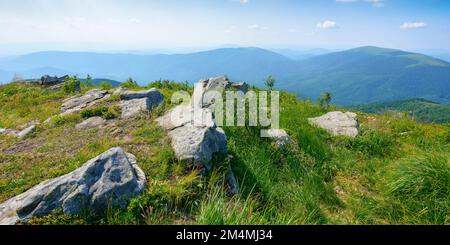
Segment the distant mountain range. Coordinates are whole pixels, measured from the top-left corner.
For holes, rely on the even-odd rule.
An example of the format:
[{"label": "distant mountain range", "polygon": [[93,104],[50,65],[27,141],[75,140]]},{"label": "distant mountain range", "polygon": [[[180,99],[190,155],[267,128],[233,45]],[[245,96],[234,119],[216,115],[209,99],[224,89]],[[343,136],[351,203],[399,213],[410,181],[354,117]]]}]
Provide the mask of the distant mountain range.
[{"label": "distant mountain range", "polygon": [[7,58],[0,60],[0,81],[9,81],[15,72],[26,78],[35,78],[45,74],[55,75],[76,74],[83,78],[87,73],[94,77],[99,77],[119,81],[132,77],[142,84],[161,79],[195,82],[201,79],[214,76],[226,75],[233,81],[244,81],[257,86],[264,86],[264,79],[271,74],[277,79],[276,87],[294,92],[306,98],[315,99],[324,91],[333,93],[333,103],[345,106],[409,98],[420,98],[450,104],[450,64],[444,61],[420,54],[375,47],[363,47],[346,51],[329,53],[325,50],[313,50],[310,55],[303,52],[297,53],[286,50],[271,51],[258,48],[226,48],[196,53],[167,55],[107,54],[75,52],[42,52]]},{"label": "distant mountain range", "polygon": [[405,100],[393,101],[381,103],[377,103],[353,107],[357,110],[364,111],[364,112],[382,114],[390,110],[406,112],[408,115],[413,117],[420,122],[433,123],[450,123],[450,106],[429,101],[422,99],[407,99]]}]

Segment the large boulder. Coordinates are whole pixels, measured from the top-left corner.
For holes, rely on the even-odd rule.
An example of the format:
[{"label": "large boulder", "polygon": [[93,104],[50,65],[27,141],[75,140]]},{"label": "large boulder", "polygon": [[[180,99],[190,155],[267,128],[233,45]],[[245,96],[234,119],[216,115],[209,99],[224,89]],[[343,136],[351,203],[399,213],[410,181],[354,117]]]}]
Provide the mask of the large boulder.
[{"label": "large boulder", "polygon": [[348,112],[344,113],[339,111],[330,112],[320,117],[312,118],[308,119],[311,124],[324,129],[330,133],[335,136],[341,135],[351,137],[355,137],[359,134],[358,129],[358,121],[356,113]]},{"label": "large boulder", "polygon": [[175,108],[164,116],[158,119],[157,120],[162,127],[168,130],[168,134],[171,139],[171,143],[176,155],[179,160],[204,168],[207,172],[211,167],[211,161],[214,153],[218,153],[227,154],[227,138],[223,130],[215,125],[212,119],[212,113],[207,109],[193,108],[189,106],[184,106],[182,105]]},{"label": "large boulder", "polygon": [[109,91],[97,89],[94,89],[87,92],[83,95],[81,95],[75,96],[65,100],[63,104],[61,106],[61,111],[63,114],[80,112],[83,108],[90,107],[96,104],[106,97]]},{"label": "large boulder", "polygon": [[95,214],[100,214],[105,211],[108,207],[112,206],[124,208],[127,204],[129,199],[134,197],[141,193],[146,187],[146,180],[143,171],[137,166],[136,159],[133,155],[126,153],[120,148],[112,148],[99,156],[87,162],[83,166],[68,174],[51,180],[46,181],[32,188],[24,193],[10,199],[0,205],[0,224],[10,225],[28,221],[34,216],[44,216],[49,214],[56,209],[62,209],[64,214],[75,215],[87,210]]},{"label": "large boulder", "polygon": [[98,117],[93,117],[89,118],[84,121],[80,123],[75,126],[77,130],[78,129],[93,128],[100,127],[106,124],[106,120],[101,117],[100,117],[96,116]]},{"label": "large boulder", "polygon": [[143,111],[150,111],[154,108],[157,107],[163,103],[164,99],[163,95],[156,89],[152,88],[151,90],[147,91],[125,91],[121,93],[122,118],[125,119],[131,118],[137,115]]},{"label": "large boulder", "polygon": [[195,87],[192,102],[192,106],[196,107],[205,108],[210,108],[214,103],[216,98],[216,94],[222,94],[225,90],[234,89],[239,90],[245,93],[248,91],[248,85],[245,83],[238,83],[230,82],[226,76],[220,77],[215,77],[204,80],[200,80]]}]

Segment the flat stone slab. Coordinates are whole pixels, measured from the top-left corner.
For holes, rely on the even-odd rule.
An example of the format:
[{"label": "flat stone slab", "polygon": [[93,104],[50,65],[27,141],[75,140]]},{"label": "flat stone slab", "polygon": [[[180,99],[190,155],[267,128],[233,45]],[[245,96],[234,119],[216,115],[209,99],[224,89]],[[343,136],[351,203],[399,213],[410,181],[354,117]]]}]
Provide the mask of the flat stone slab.
[{"label": "flat stone slab", "polygon": [[339,111],[330,112],[320,117],[312,118],[308,119],[309,123],[312,125],[322,128],[326,130],[331,134],[335,136],[342,135],[342,136],[355,137],[359,135],[358,126],[358,121],[356,113],[348,112],[344,113]]},{"label": "flat stone slab", "polygon": [[92,105],[94,102],[99,100],[105,97],[108,93],[109,92],[105,90],[95,89],[94,89],[87,92],[83,95],[80,95],[72,97],[68,99],[64,100],[64,102],[61,106],[61,113],[74,112],[78,112],[82,110],[84,108]]}]

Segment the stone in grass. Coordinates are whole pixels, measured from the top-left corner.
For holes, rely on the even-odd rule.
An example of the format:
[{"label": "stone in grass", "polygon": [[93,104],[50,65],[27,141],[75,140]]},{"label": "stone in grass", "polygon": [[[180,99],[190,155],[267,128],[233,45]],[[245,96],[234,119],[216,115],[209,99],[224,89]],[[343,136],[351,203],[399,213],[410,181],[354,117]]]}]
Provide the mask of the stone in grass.
[{"label": "stone in grass", "polygon": [[359,132],[358,131],[358,121],[356,113],[348,112],[344,113],[339,111],[333,111],[335,112],[330,112],[320,117],[312,118],[308,119],[310,124],[317,126],[326,130],[331,134],[335,136],[344,135],[342,136],[354,137],[358,136]]},{"label": "stone in grass", "polygon": [[76,125],[75,128],[78,129],[93,128],[100,127],[106,124],[106,120],[101,117],[96,116],[98,117],[93,117],[89,118],[82,122]]},{"label": "stone in grass", "polygon": [[144,111],[150,111],[154,108],[157,107],[163,103],[164,99],[163,95],[156,89],[154,88],[148,91],[126,91],[121,94],[122,102],[121,100],[122,116],[121,114],[122,119],[128,119],[133,117],[139,114]]},{"label": "stone in grass", "polygon": [[21,222],[27,222],[34,216],[40,217],[51,214],[53,210],[62,209],[64,214],[75,215],[87,210],[95,214],[102,214],[109,206],[125,208],[129,199],[137,196],[146,188],[146,180],[145,175],[141,169],[137,166],[136,158],[131,154],[124,152],[122,148],[117,147],[109,150],[95,158],[90,160],[81,167],[65,175],[51,180],[45,181],[27,191],[0,204],[0,224],[7,225],[12,225]]}]

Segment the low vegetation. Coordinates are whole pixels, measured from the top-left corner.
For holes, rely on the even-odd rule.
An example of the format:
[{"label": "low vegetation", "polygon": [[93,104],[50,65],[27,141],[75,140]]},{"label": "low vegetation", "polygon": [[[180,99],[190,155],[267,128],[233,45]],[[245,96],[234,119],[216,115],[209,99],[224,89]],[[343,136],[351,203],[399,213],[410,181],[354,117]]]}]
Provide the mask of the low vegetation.
[{"label": "low vegetation", "polygon": [[[32,219],[32,224],[450,224],[450,126],[418,123],[408,117],[359,113],[361,136],[354,139],[331,136],[323,130],[310,126],[306,120],[339,108],[324,106],[297,99],[293,94],[281,93],[281,125],[294,140],[287,148],[279,149],[270,140],[260,137],[260,127],[224,127],[228,138],[229,153],[233,156],[231,163],[240,185],[240,195],[232,197],[227,196],[223,186],[227,163],[224,156],[214,156],[214,170],[206,177],[201,177],[176,159],[165,131],[153,121],[174,105],[170,103],[170,95],[177,90],[193,90],[188,84],[165,81],[155,81],[146,88],[136,87],[132,89],[146,89],[156,86],[165,96],[166,102],[159,110],[132,120],[119,121],[114,125],[96,129],[78,130],[73,127],[85,118],[94,115],[106,118],[118,115],[120,109],[112,107],[105,101],[95,107],[74,115],[54,118],[50,124],[40,124],[34,134],[22,141],[8,136],[0,136],[0,203],[22,192],[43,181],[73,171],[87,161],[114,146],[120,146],[137,157],[138,163],[145,173],[149,184],[147,191],[130,202],[127,210],[118,210],[112,207],[101,217],[93,217],[88,214],[76,216],[68,216],[57,210],[50,216]],[[58,113],[63,99],[72,96],[62,91],[54,91],[28,84],[12,83],[0,87],[0,127],[15,128],[34,120],[42,121]]]}]

